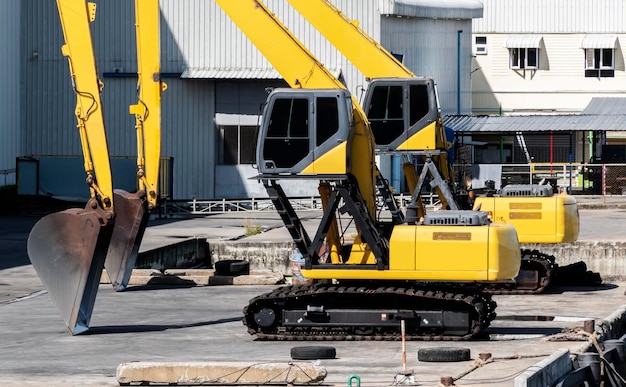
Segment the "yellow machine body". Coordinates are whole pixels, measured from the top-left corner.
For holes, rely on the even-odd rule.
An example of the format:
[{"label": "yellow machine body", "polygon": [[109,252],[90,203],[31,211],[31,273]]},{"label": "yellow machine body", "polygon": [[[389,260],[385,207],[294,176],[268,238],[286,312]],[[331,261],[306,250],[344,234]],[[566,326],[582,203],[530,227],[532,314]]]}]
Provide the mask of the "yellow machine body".
[{"label": "yellow machine body", "polygon": [[579,233],[579,216],[576,201],[573,197],[564,194],[546,197],[478,197],[475,201],[474,208],[480,207],[480,211],[486,211],[490,213],[494,222],[510,223],[516,228],[520,242],[525,243],[567,243],[576,241]]},{"label": "yellow machine body", "polygon": [[332,278],[341,279],[414,280],[435,281],[491,281],[510,280],[516,276],[520,267],[520,255],[515,228],[509,224],[492,224],[481,226],[450,226],[408,225],[394,226],[390,241],[389,270],[375,270],[374,262],[363,258],[366,254],[355,254],[354,250],[347,263],[372,265],[370,268],[356,269],[351,268],[302,270],[302,274],[307,278],[316,279]]}]

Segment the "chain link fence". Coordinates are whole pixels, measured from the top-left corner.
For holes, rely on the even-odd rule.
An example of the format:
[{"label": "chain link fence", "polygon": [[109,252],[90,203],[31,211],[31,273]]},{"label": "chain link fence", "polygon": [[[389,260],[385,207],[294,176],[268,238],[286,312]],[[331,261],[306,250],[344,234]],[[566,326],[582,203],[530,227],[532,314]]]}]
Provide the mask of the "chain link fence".
[{"label": "chain link fence", "polygon": [[[501,186],[513,184],[529,184],[550,183],[556,191],[587,195],[603,195],[607,196],[618,195],[626,195],[626,164],[605,164],[557,163],[534,163],[532,164],[501,164]],[[457,168],[457,176],[463,178],[471,173],[469,168],[466,166]]]}]

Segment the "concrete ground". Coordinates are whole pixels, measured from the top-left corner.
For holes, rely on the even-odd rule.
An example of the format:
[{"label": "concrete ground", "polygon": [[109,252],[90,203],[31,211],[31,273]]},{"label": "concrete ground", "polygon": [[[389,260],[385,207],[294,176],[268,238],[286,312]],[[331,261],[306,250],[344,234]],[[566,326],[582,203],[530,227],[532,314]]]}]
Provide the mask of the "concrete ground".
[{"label": "concrete ground", "polygon": [[[3,349],[0,353],[0,386],[114,386],[118,384],[114,373],[121,363],[141,361],[178,362],[245,362],[251,364],[274,362],[289,364],[291,347],[305,345],[331,345],[337,349],[337,359],[319,361],[329,372],[324,385],[344,386],[351,375],[359,375],[363,386],[392,385],[396,376],[403,368],[401,342],[262,342],[249,335],[241,322],[241,310],[250,298],[270,290],[269,286],[221,286],[178,288],[132,287],[124,293],[114,293],[107,285],[101,285],[91,324],[90,335],[71,336],[47,294],[36,293],[30,297],[0,304],[0,341]],[[571,289],[567,292],[532,296],[496,296],[499,316],[481,339],[468,342],[407,342],[407,367],[414,370],[416,382],[423,386],[436,386],[442,376],[458,376],[469,368],[473,362],[436,363],[418,362],[416,354],[420,348],[446,346],[469,348],[472,359],[485,352],[491,353],[496,360],[454,382],[458,386],[483,385],[512,386],[515,377],[559,349],[567,349],[572,353],[584,351],[585,341],[543,342],[545,338],[567,328],[582,327],[584,320],[593,319],[598,324],[624,303],[624,282],[593,289]]]},{"label": "concrete ground", "polygon": [[[115,375],[117,366],[125,362],[144,361],[222,362],[241,361],[251,363],[290,362],[290,348],[303,345],[331,345],[337,349],[337,359],[319,361],[329,371],[324,386],[347,386],[349,376],[357,374],[364,386],[396,385],[396,376],[403,368],[401,342],[259,342],[248,334],[241,322],[242,309],[252,297],[271,290],[274,286],[170,286],[164,287],[132,286],[124,293],[114,293],[109,285],[101,285],[91,321],[91,329],[88,335],[71,336],[57,310],[29,264],[25,249],[28,233],[37,218],[0,218],[0,323],[3,328],[0,332],[0,386],[114,386],[118,384]],[[485,352],[491,353],[495,360],[455,381],[456,386],[512,386],[516,377],[560,349],[566,349],[574,354],[586,349],[586,341],[545,341],[549,337],[567,329],[582,327],[584,320],[594,320],[596,327],[626,304],[626,282],[612,281],[596,288],[557,288],[548,294],[517,296],[496,296],[498,317],[482,338],[468,342],[407,342],[407,368],[413,369],[415,382],[423,386],[436,386],[442,376],[459,376],[470,368],[473,362],[436,363],[418,362],[416,354],[419,348],[442,346],[470,348],[472,359]],[[210,240],[224,240],[243,235],[250,224],[273,230],[250,237],[262,240],[284,240],[285,235],[278,226],[280,222],[274,213],[230,213],[191,219],[152,220],[141,249],[146,249],[188,237],[206,237]],[[581,240],[621,241],[626,230],[626,216],[618,204],[608,207],[600,202],[602,208],[588,209],[581,205]],[[316,218],[306,222],[309,227],[316,225]]]}]

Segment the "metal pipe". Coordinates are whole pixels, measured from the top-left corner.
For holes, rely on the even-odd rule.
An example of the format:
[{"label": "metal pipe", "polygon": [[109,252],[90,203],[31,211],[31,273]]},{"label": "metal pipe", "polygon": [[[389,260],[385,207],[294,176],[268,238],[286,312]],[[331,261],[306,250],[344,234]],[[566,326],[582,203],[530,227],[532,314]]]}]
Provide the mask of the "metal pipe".
[{"label": "metal pipe", "polygon": [[462,30],[458,30],[457,33],[457,114],[460,115],[461,113],[461,38]]}]

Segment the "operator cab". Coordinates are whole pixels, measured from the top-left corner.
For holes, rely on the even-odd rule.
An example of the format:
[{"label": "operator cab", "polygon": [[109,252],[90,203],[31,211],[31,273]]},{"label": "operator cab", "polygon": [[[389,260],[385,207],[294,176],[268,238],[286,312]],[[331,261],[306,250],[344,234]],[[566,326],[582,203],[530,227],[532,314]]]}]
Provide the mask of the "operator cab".
[{"label": "operator cab", "polygon": [[370,123],[372,131],[375,137],[377,150],[381,151],[441,149],[437,142],[445,139],[437,138],[442,134],[437,132],[444,128],[436,128],[440,115],[439,104],[434,81],[430,78],[421,77],[417,78],[381,78],[370,81],[365,98],[364,109]]},{"label": "operator cab", "polygon": [[345,174],[348,157],[347,143],[352,125],[352,100],[349,92],[339,89],[276,89],[269,95],[264,112],[257,145],[257,161],[259,172],[265,174],[304,175]]}]

